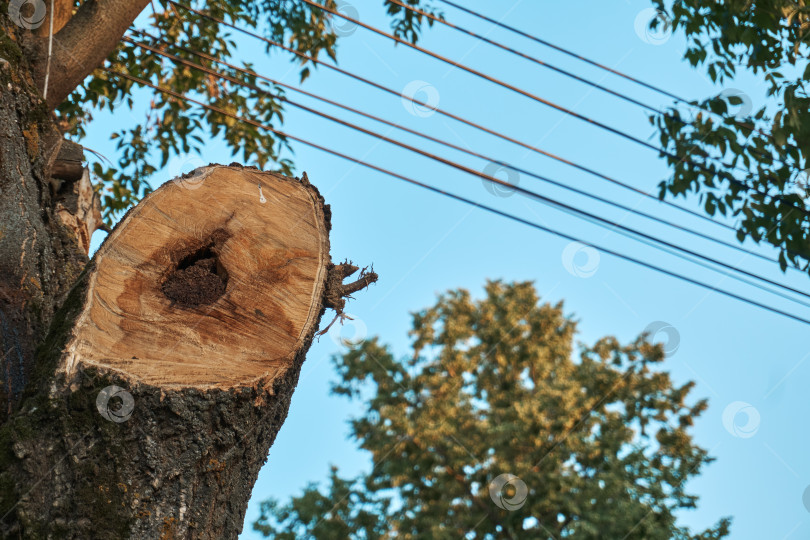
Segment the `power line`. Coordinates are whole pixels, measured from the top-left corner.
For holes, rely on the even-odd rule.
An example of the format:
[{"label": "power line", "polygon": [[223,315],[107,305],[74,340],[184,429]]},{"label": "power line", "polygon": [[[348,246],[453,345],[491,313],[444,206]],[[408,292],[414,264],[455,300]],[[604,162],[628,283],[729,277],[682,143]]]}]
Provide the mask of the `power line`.
[{"label": "power line", "polygon": [[[560,46],[504,23],[448,0],[436,0],[470,15],[557,51],[605,71],[620,77],[679,102],[721,118],[726,118],[705,107],[698,106],[694,101],[688,100],[658,86],[646,82],[615,69],[578,54],[564,47]],[[734,120],[733,123],[739,127],[755,131],[774,141],[773,135],[745,122]],[[800,150],[800,148],[788,142],[787,146],[794,150]],[[396,3],[400,3],[396,0],[391,0]]]},{"label": "power line", "polygon": [[704,214],[679,205],[671,201],[659,198],[645,191],[583,165],[501,133],[412,97],[404,95],[400,92],[371,80],[286,46],[278,42],[246,29],[239,27],[220,18],[179,3],[174,0],[166,0],[171,4],[245,34],[319,65],[399,98],[403,98],[413,103],[430,109],[439,114],[511,143],[522,147],[530,151],[554,160],[598,178],[614,184],[689,214],[697,218],[732,231],[737,232],[736,228]]},{"label": "power line", "polygon": [[302,2],[337,16],[379,35],[414,49],[419,52],[488,81],[573,117],[595,126],[652,150],[660,152],[665,151],[644,140],[633,135],[576,112],[554,102],[541,97],[533,93],[515,86],[444,56],[414,44],[359,20],[317,3],[313,0],[301,0]]},{"label": "power line", "polygon": [[[648,104],[595,82],[589,79],[508,46],[475,32],[448,21],[429,12],[407,4],[400,0],[388,0],[393,3],[414,13],[424,16],[429,19],[461,33],[498,48],[528,61],[594,88],[653,113],[663,116],[684,126],[692,125],[693,123],[671,114],[660,110]],[[742,148],[762,157],[772,157],[761,150],[743,143]],[[718,113],[706,110],[711,114],[724,120],[728,118]],[[755,127],[734,121],[734,123],[753,130]],[[759,132],[772,139],[772,135]],[[788,165],[783,161],[777,161],[784,165]]]},{"label": "power line", "polygon": [[436,0],[470,15],[516,34],[553,49],[566,55],[613,74],[680,102],[687,104],[692,104],[690,101],[666,90],[636,78],[610,67],[573,52],[566,48],[554,44],[548,41],[513,27],[458,4],[449,0]]},{"label": "power line", "polygon": [[[403,95],[399,92],[361,76],[338,67],[324,62],[312,56],[302,53],[275,41],[227,22],[222,19],[179,3],[174,0],[167,0],[170,4],[229,27],[250,36],[287,51],[291,53],[349,77],[396,96],[431,109],[440,114],[522,147],[570,166],[604,180],[615,184],[680,210],[698,218],[705,220],[738,233],[736,228],[725,223],[717,221],[708,215],[680,206],[668,200],[659,198],[651,194],[583,165],[561,157],[537,147],[525,143],[454,114],[448,112],[412,97]],[[792,250],[786,249],[787,254],[796,255]],[[795,205],[790,204],[791,208],[798,209]],[[732,179],[735,183],[740,184],[738,180]]]},{"label": "power line", "polygon": [[103,67],[108,73],[126,78],[134,82],[174,97],[197,105],[227,117],[250,124],[303,144],[365,167],[464,203],[571,241],[586,244],[604,252],[692,284],[786,317],[810,325],[810,320],[739,295],[710,285],[622,253],[585,241],[573,236],[507,213],[489,206],[421,182],[381,167],[347,155],[247,118],[236,115],[215,107],[133,76]]},{"label": "power line", "polygon": [[[244,69],[202,52],[175,44],[164,42],[166,44],[212,62],[220,64],[241,73],[252,76],[353,113],[370,119],[478,158],[500,165],[561,188],[615,207],[725,246],[735,250],[773,263],[777,260],[743,247],[647,213],[628,206],[532,172],[517,166],[477,152],[398,124],[349,106],[268,77],[251,70]],[[202,66],[140,42],[124,37],[124,40],[144,49],[185,64],[197,69]],[[144,31],[136,30],[136,32],[158,42],[158,38]]]},{"label": "power line", "polygon": [[[575,215],[600,222],[604,226],[608,227],[625,236],[640,237],[701,259],[791,292],[810,298],[810,294],[746,270],[738,268],[729,264],[673,243],[634,229],[584,210],[553,199],[533,191],[509,183],[425,150],[391,138],[294,101],[282,96],[273,94],[257,86],[183,59],[176,58],[190,67],[272,97],[278,100],[310,113],[423,156],[466,173],[507,187],[550,206]],[[781,295],[785,298],[810,307],[810,305],[789,296]],[[779,293],[763,287],[766,292]]]},{"label": "power line", "polygon": [[[685,156],[679,156],[631,134],[584,115],[491,76],[439,54],[419,46],[361,21],[317,3],[313,0],[300,0],[305,3],[360,26],[370,31],[399,43],[507,89],[580,120],[666,156],[689,164],[707,173],[719,176],[745,190],[750,190],[779,201],[801,212],[806,216],[810,217],[810,213],[807,209],[798,206],[778,195],[774,195],[747,184],[728,173],[692,160]],[[721,159],[704,156],[708,159],[718,160],[725,167]],[[748,175],[748,170],[740,169]]]},{"label": "power line", "polygon": [[[655,200],[701,219],[735,232],[739,232],[735,227],[716,220],[705,214],[683,207],[668,200],[662,199],[610,176],[532,145],[526,143],[429,104],[419,100],[414,97],[406,96],[397,91],[364,77],[322,61],[310,55],[305,54],[254,32],[241,28],[222,19],[172,0],[166,0],[171,4],[195,14],[231,28],[244,34],[272,45],[331,70],[400,98],[404,98],[414,103],[430,109],[442,115],[460,122],[549,158],[565,164],[594,176]],[[791,256],[796,254],[790,250],[786,250]]]},{"label": "power line", "polygon": [[662,111],[641,101],[616,91],[569,71],[491,39],[418,8],[407,4],[399,0],[388,0],[392,3],[410,11],[426,17],[445,26],[481,41],[506,51],[519,57],[604,92],[649,111],[659,114],[664,114]]}]

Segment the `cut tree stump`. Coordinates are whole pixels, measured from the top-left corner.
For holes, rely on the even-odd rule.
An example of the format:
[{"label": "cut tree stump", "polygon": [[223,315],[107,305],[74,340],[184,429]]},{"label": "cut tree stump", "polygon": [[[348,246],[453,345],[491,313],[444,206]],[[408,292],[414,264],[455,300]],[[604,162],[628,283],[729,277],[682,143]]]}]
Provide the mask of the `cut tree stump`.
[{"label": "cut tree stump", "polygon": [[56,538],[236,538],[242,526],[253,483],[286,416],[303,360],[327,306],[342,311],[342,297],[376,280],[376,274],[363,272],[355,284],[341,284],[356,266],[331,264],[329,249],[330,209],[305,176],[299,180],[249,168],[211,165],[160,187],[124,216],[90,262],[54,319],[49,336],[36,355],[37,373],[27,388],[19,409],[0,430],[0,536]]},{"label": "cut tree stump", "polygon": [[87,298],[66,352],[64,369],[69,377],[80,363],[118,371],[124,377],[164,388],[225,388],[270,383],[289,368],[319,319],[330,260],[328,230],[321,198],[311,186],[279,176],[242,168],[208,167],[170,184],[147,196],[114,230],[94,258],[95,268],[87,283]]}]

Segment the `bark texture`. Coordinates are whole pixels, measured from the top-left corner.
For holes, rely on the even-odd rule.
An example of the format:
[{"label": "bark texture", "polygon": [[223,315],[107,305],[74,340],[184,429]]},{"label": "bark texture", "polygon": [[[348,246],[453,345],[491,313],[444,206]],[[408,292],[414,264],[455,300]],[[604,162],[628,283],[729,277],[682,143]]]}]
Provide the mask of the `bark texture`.
[{"label": "bark texture", "polygon": [[[88,240],[93,231],[79,223],[65,225],[59,215],[76,214],[73,193],[81,192],[78,175],[62,173],[65,162],[56,163],[65,142],[51,113],[115,47],[123,34],[148,1],[88,0],[73,15],[73,0],[55,0],[54,35],[47,102],[42,96],[47,62],[49,22],[48,13],[34,25],[28,25],[42,3],[30,2],[3,3],[0,19],[0,422],[4,421],[16,405],[33,370],[34,350],[47,331],[55,311],[87,262],[87,242],[82,246],[76,230],[84,229]],[[92,203],[83,213],[93,215]]]},{"label": "bark texture", "polygon": [[[0,478],[2,537],[49,538],[236,538],[242,527],[246,508],[254,482],[287,412],[306,352],[314,332],[314,325],[287,370],[273,378],[272,384],[226,389],[195,389],[165,390],[91,367],[78,366],[68,379],[64,374],[51,382],[52,389],[43,388],[28,400],[3,431],[3,473]],[[71,296],[59,318],[65,321],[50,337],[41,359],[46,366],[48,353],[55,357],[70,332],[70,322],[80,314],[90,268]],[[118,404],[98,400],[101,392],[114,385],[131,394],[134,406],[129,414],[127,399]],[[106,409],[111,420],[101,416]]]},{"label": "bark texture", "polygon": [[[84,178],[55,165],[64,143],[50,109],[107,55],[145,2],[86,1],[58,34],[47,104],[41,97],[42,64],[35,33],[0,20],[0,405],[0,538],[237,538],[253,484],[286,415],[303,361],[326,305],[342,305],[343,288],[328,253],[329,210],[309,181],[273,177],[278,184],[308,195],[322,248],[317,265],[309,269],[289,246],[301,238],[256,205],[284,214],[285,199],[260,172],[225,166],[222,179],[245,172],[253,209],[242,206],[231,185],[222,187],[223,200],[206,191],[172,184],[155,192],[144,206],[131,211],[91,263],[85,253],[95,213]],[[209,315],[203,304],[219,315],[200,325],[233,329],[218,334],[217,343],[205,342],[194,321]],[[159,339],[149,340],[148,328],[158,337],[180,332],[192,342],[193,356],[180,339],[179,354]],[[195,296],[181,286],[188,275],[211,287]],[[117,297],[101,294],[115,286],[117,271],[126,285]],[[176,205],[157,204],[163,196],[175,198]],[[258,174],[265,191],[252,184]],[[114,250],[119,242],[132,250]]]},{"label": "bark texture", "polygon": [[[0,431],[0,530],[4,537],[59,538],[234,538],[240,533],[252,486],[287,413],[300,368],[324,311],[331,268],[328,246],[329,213],[316,189],[308,183],[239,167],[208,167],[155,191],[124,217],[86,268],[56,317],[47,338],[38,351],[35,374],[19,409]],[[196,305],[183,305],[167,297],[165,284],[196,265],[187,258],[202,251],[209,272],[223,264],[228,284],[218,297],[205,297]]]},{"label": "bark texture", "polygon": [[[4,420],[19,400],[23,389],[32,374],[35,345],[42,341],[57,308],[87,262],[87,257],[77,247],[77,240],[56,215],[56,192],[47,172],[58,154],[63,140],[35,86],[30,63],[19,44],[24,30],[10,24],[1,27],[0,38],[0,381],[0,420]],[[72,184],[67,180],[62,186],[66,192],[72,190]]]}]

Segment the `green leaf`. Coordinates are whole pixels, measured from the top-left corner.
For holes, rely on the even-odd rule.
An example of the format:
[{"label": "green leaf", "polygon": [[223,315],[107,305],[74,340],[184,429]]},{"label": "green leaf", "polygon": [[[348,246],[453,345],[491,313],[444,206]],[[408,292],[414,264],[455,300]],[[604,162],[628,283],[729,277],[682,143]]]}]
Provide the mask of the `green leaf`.
[{"label": "green leaf", "polygon": [[[747,186],[731,182],[717,183],[710,175],[677,160],[668,159],[671,175],[659,192],[671,197],[697,195],[706,214],[712,216],[716,213],[746,216],[737,230],[737,239],[765,240],[784,253],[797,253],[779,260],[780,269],[790,265],[808,271],[810,254],[794,247],[810,245],[810,230],[807,226],[805,205],[792,194],[787,172],[807,168],[810,145],[810,98],[807,93],[810,69],[806,63],[807,33],[799,29],[810,27],[810,10],[793,10],[790,23],[782,2],[715,2],[711,4],[690,1],[672,3],[672,12],[678,16],[677,26],[684,31],[687,46],[682,53],[691,66],[705,71],[711,81],[731,87],[723,78],[733,78],[738,70],[747,77],[766,84],[765,103],[743,121],[727,117],[721,128],[717,126],[717,116],[728,115],[729,107],[744,105],[741,95],[696,100],[695,106],[701,111],[691,123],[679,123],[661,114],[654,120],[662,146],[677,156],[702,156],[706,167],[718,167],[718,177],[727,179],[741,171],[732,171],[731,167],[746,169]],[[766,188],[773,197],[767,197],[758,192]],[[722,204],[710,197],[714,189]],[[652,4],[665,8],[663,1],[654,0]]]}]

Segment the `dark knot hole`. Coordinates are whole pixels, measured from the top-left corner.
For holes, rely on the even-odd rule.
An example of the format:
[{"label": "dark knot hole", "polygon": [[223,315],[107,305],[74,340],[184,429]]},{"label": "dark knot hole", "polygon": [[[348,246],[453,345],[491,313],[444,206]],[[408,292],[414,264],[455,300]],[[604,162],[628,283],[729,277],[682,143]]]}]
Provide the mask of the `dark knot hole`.
[{"label": "dark knot hole", "polygon": [[174,303],[184,307],[194,307],[212,304],[224,294],[227,285],[228,275],[212,245],[200,249],[181,259],[176,268],[168,276],[161,287],[163,294]]}]

